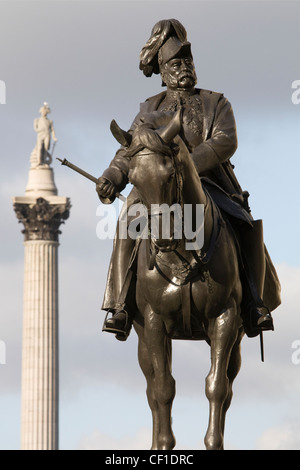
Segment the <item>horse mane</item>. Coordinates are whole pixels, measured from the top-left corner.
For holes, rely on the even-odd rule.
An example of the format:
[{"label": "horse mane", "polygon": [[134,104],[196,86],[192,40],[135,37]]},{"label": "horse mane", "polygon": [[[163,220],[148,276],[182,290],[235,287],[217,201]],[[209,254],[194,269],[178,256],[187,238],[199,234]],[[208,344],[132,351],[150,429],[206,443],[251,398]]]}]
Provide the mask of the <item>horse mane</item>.
[{"label": "horse mane", "polygon": [[170,157],[174,155],[174,145],[165,143],[154,128],[152,123],[146,122],[138,125],[135,129],[132,136],[132,141],[126,153],[126,158],[131,158],[139,152],[145,148],[153,152],[158,154],[170,156]]}]

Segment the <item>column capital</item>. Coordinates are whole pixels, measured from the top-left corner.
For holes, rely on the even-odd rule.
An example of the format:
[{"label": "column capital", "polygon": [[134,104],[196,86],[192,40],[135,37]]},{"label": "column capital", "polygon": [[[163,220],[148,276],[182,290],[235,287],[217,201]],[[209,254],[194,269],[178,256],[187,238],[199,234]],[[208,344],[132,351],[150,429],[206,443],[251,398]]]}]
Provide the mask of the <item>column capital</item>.
[{"label": "column capital", "polygon": [[47,240],[58,241],[58,237],[60,233],[59,227],[69,216],[71,206],[69,198],[61,198],[53,196],[50,201],[40,197],[35,199],[27,198],[14,198],[13,206],[17,217],[24,226],[24,230],[22,230],[25,241],[32,240]]}]

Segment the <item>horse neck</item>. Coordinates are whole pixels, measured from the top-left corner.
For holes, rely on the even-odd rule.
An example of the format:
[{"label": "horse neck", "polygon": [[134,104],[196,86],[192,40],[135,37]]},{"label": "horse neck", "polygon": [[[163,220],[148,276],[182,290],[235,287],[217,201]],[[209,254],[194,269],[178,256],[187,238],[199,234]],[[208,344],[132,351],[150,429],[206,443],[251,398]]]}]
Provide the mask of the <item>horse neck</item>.
[{"label": "horse neck", "polygon": [[210,240],[213,228],[213,217],[211,201],[204,191],[202,184],[191,156],[187,148],[181,139],[177,143],[181,147],[177,157],[180,163],[181,168],[182,186],[182,202],[183,206],[188,204],[192,205],[194,221],[196,219],[197,205],[204,204],[204,242],[203,251],[207,248]]},{"label": "horse neck", "polygon": [[178,154],[177,159],[180,165],[181,170],[182,182],[182,200],[184,204],[204,204],[205,208],[209,202],[207,197],[202,186],[202,184],[191,156],[186,146],[180,137],[176,137],[175,141],[179,146],[180,149]]}]

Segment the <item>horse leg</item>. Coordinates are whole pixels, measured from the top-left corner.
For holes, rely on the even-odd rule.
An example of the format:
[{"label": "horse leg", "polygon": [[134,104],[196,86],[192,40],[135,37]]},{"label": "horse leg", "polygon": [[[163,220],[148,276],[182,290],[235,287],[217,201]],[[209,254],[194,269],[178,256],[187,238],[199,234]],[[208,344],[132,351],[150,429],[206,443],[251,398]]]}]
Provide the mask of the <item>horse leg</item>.
[{"label": "horse leg", "polygon": [[223,405],[222,415],[221,420],[221,424],[223,435],[224,436],[225,423],[226,413],[230,406],[232,400],[233,392],[233,382],[238,374],[240,370],[241,366],[241,341],[244,333],[242,331],[232,349],[228,367],[227,374],[229,380],[228,385],[228,393]]},{"label": "horse leg", "polygon": [[152,428],[152,445],[151,450],[158,449],[159,422],[159,412],[158,403],[155,396],[155,391],[154,370],[153,366],[151,362],[148,348],[141,336],[139,336],[138,351],[138,356],[139,364],[144,374],[146,380],[147,386],[146,393],[149,405],[151,410],[152,416],[153,427]]},{"label": "horse leg", "polygon": [[140,360],[143,364],[143,370],[146,376],[147,382],[147,397],[152,411],[153,419],[153,450],[170,450],[174,448],[175,444],[175,438],[172,430],[171,421],[171,413],[172,405],[175,395],[175,381],[171,373],[172,364],[171,351],[171,341],[166,335],[165,327],[161,317],[157,316],[148,306],[144,315],[144,344],[140,341]]},{"label": "horse leg", "polygon": [[209,330],[209,335],[211,342],[211,368],[206,380],[206,395],[209,401],[210,406],[209,423],[205,439],[206,450],[219,450],[223,449],[223,407],[229,396],[230,387],[227,373],[232,350],[237,339],[239,318],[238,318],[236,306],[226,309],[219,317],[210,321]]}]

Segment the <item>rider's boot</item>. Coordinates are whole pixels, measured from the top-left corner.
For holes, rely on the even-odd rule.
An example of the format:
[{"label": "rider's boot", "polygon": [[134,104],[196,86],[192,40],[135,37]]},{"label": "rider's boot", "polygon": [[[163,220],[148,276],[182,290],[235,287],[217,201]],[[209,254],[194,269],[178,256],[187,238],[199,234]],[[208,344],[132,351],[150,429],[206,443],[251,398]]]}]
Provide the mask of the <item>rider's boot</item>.
[{"label": "rider's boot", "polygon": [[116,301],[115,307],[109,310],[104,321],[102,331],[110,332],[116,334],[117,340],[125,341],[129,335],[132,325],[132,316],[125,307],[127,294],[129,289],[132,277],[133,271],[129,268],[133,250],[135,245],[135,241],[129,238],[125,240],[116,239],[116,242],[114,250],[113,271],[114,294]]},{"label": "rider's boot", "polygon": [[270,330],[274,330],[273,321],[271,314],[268,308],[264,305],[263,298],[265,274],[265,251],[263,237],[263,229],[262,220],[254,220],[252,229],[243,230],[242,235],[242,249],[244,260],[245,273],[247,281],[250,301],[246,303],[246,318],[244,323],[246,327],[248,336],[255,336],[262,331]]},{"label": "rider's boot", "polygon": [[[125,305],[118,304],[120,305],[116,305],[115,309],[108,312],[103,326],[102,331],[110,332],[115,334],[117,339],[121,341],[125,341],[129,335],[131,329],[132,323],[132,318],[125,309]],[[113,316],[109,317],[108,316],[110,312]]]}]

